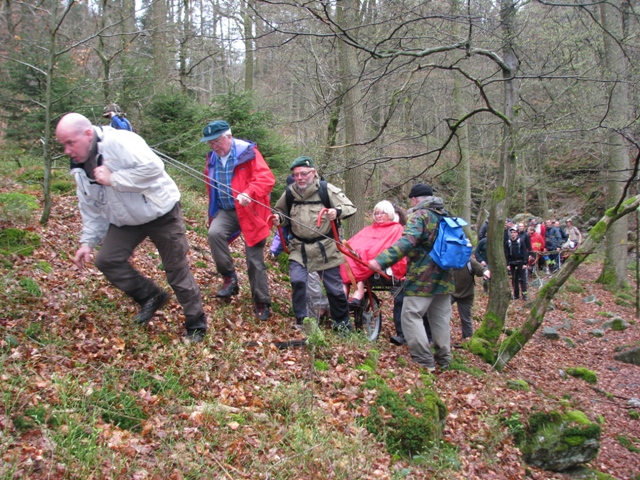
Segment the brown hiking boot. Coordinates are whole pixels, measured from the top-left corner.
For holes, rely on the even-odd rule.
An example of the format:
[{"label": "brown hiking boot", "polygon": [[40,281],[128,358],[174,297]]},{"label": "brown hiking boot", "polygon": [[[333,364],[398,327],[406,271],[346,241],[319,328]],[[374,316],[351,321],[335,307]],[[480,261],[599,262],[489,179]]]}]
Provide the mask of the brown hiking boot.
[{"label": "brown hiking boot", "polygon": [[216,297],[221,298],[228,298],[239,293],[239,288],[236,274],[234,273],[230,276],[223,276],[223,284],[216,294]]},{"label": "brown hiking boot", "polygon": [[268,305],[264,303],[256,303],[255,305],[254,312],[257,318],[262,321],[265,321],[269,319],[271,314],[270,313],[270,309]]}]

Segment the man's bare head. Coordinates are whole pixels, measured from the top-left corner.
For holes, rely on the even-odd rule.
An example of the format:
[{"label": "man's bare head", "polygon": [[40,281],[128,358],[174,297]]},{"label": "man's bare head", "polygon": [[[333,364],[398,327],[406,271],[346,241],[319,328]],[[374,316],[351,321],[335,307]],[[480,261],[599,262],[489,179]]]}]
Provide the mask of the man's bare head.
[{"label": "man's bare head", "polygon": [[88,159],[94,134],[91,122],[87,118],[80,114],[76,113],[70,113],[62,117],[58,123],[56,129],[56,136],[58,140],[63,146],[65,154],[75,161],[80,163],[84,162]]}]

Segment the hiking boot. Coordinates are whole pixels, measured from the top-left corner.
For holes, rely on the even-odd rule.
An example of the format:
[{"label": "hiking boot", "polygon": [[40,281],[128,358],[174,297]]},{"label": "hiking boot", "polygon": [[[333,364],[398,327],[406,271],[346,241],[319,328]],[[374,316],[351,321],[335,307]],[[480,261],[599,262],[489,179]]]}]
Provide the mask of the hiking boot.
[{"label": "hiking boot", "polygon": [[524,301],[528,301],[528,296],[525,292],[524,294],[523,292],[522,297]]},{"label": "hiking boot", "polygon": [[362,300],[354,297],[352,297],[348,299],[348,304],[350,308],[361,308],[362,306]]},{"label": "hiking boot", "polygon": [[140,310],[134,317],[134,323],[142,325],[147,324],[152,318],[157,310],[166,304],[170,297],[168,293],[164,291],[160,291],[160,293],[149,298],[140,305]]},{"label": "hiking boot", "polygon": [[334,321],[333,324],[332,329],[334,333],[341,337],[346,338],[351,335],[354,331],[353,326],[349,320],[346,322],[338,322]]},{"label": "hiking boot", "polygon": [[302,330],[303,328],[303,318],[297,318],[293,324],[293,328],[296,330]]},{"label": "hiking boot", "polygon": [[264,303],[256,303],[255,305],[254,312],[257,318],[262,321],[265,321],[269,319],[271,314],[270,313],[270,309],[268,305]]},{"label": "hiking boot", "polygon": [[182,338],[186,344],[200,343],[204,341],[206,331],[202,329],[196,329],[192,331],[187,331],[186,336]]},{"label": "hiking boot", "polygon": [[406,345],[407,342],[404,336],[398,335],[396,336],[391,336],[390,338],[390,342],[395,345],[399,346]]},{"label": "hiking boot", "polygon": [[239,293],[239,288],[236,274],[234,272],[232,275],[223,277],[223,284],[216,294],[216,297],[221,298],[228,298]]},{"label": "hiking boot", "polygon": [[326,307],[322,307],[324,308],[319,309],[318,316],[318,320],[327,320],[329,317],[329,309]]}]

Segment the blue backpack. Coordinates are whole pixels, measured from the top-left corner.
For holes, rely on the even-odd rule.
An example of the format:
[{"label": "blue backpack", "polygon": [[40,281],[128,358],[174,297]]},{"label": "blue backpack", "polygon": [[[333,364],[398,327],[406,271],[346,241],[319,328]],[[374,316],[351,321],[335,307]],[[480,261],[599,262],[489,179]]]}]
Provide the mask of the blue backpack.
[{"label": "blue backpack", "polygon": [[463,227],[469,225],[466,221],[458,217],[445,216],[434,212],[439,218],[438,232],[431,251],[429,254],[435,263],[444,270],[463,268],[469,262],[473,250],[473,246],[463,231]]}]

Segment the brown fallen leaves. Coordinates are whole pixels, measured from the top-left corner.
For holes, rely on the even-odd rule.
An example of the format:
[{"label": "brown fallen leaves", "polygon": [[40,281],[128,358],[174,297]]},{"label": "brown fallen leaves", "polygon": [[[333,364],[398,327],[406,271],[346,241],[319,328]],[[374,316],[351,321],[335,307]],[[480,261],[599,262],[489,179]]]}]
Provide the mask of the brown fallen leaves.
[{"label": "brown fallen leaves", "polygon": [[[99,442],[121,459],[136,459],[138,467],[133,473],[122,467],[126,460],[96,468],[93,478],[180,478],[192,467],[181,453],[193,448],[227,478],[264,478],[278,470],[248,471],[245,466],[260,461],[274,466],[289,460],[280,445],[287,440],[287,431],[273,427],[273,399],[266,399],[264,392],[294,384],[307,384],[309,399],[327,418],[327,427],[354,439],[365,438],[377,451],[368,453],[371,464],[362,472],[354,465],[354,478],[392,478],[396,469],[409,468],[409,478],[424,478],[425,472],[405,461],[395,460],[358,425],[357,418],[368,415],[376,391],[363,388],[368,374],[356,368],[367,359],[370,348],[380,351],[376,371],[393,388],[402,393],[422,384],[422,372],[413,364],[407,348],[390,345],[388,338],[393,332],[390,295],[383,294],[383,331],[377,343],[361,346],[339,341],[317,354],[330,366],[327,371],[313,371],[307,348],[277,349],[269,342],[301,338],[291,327],[290,287],[271,259],[269,273],[274,315],[267,323],[254,320],[241,239],[233,243],[242,293],[226,305],[213,298],[220,283],[204,238],[189,230],[191,266],[202,290],[211,325],[206,344],[188,349],[181,344],[183,313],[174,297],[143,333],[132,330],[130,320],[136,309],[132,302],[105,281],[93,265],[81,272],[71,262],[81,224],[72,197],[57,198],[48,226],[33,226],[44,241],[32,258],[14,258],[11,269],[1,268],[4,277],[35,279],[43,294],[39,297],[25,297],[14,281],[5,281],[4,296],[13,311],[0,312],[1,344],[5,358],[0,376],[3,386],[10,384],[12,376],[23,375],[31,379],[15,400],[20,407],[61,404],[55,378],[72,375],[83,381],[92,391],[101,387],[109,370],[146,372],[160,382],[168,372],[180,372],[179,385],[194,403],[180,404],[166,393],[145,387],[135,390],[136,399],[148,416],[137,431],[124,430],[100,420]],[[602,448],[592,467],[624,480],[637,476],[640,456],[619,445],[616,435],[640,439],[640,421],[629,418],[627,400],[640,395],[640,368],[613,361],[616,347],[640,341],[637,323],[624,332],[609,332],[600,340],[589,334],[593,327],[584,322],[608,312],[634,322],[633,310],[616,304],[613,295],[594,283],[600,269],[596,263],[582,266],[575,275],[602,304],[581,302],[585,294],[562,293],[556,308],[547,314],[544,326],[570,326],[559,331],[575,343],[574,349],[563,341],[546,340],[539,331],[501,374],[464,350],[455,350],[456,359],[485,373],[478,377],[454,369],[434,376],[434,386],[449,409],[444,438],[457,447],[460,470],[448,473],[448,478],[518,479],[527,477],[527,468],[500,418],[563,406],[584,411],[591,420],[603,422]],[[12,444],[2,443],[2,461],[14,463],[16,473],[29,472],[30,478],[64,478],[69,468],[51,456],[51,433],[37,425],[18,435],[9,416],[0,410],[0,430],[14,433]],[[136,267],[163,285],[165,281],[154,246],[145,241],[131,258]],[[598,373],[597,391],[580,379],[562,377],[558,370],[579,365]],[[514,302],[509,312],[508,326],[519,325],[528,313],[524,302]],[[176,440],[170,458],[157,458],[155,449],[172,437]],[[532,388],[527,392],[510,390],[508,379],[525,379]],[[473,314],[480,318],[488,301],[479,288]],[[565,478],[561,475],[529,468],[530,478]],[[452,344],[460,341],[460,323],[456,312],[452,321]],[[21,345],[10,347],[6,335],[18,336]],[[40,261],[52,265],[49,273],[37,268]],[[66,346],[48,342],[53,337],[64,339]],[[286,405],[294,415],[302,406],[294,404]],[[322,472],[331,477],[332,466],[322,466]],[[188,222],[194,226],[204,221],[204,217]],[[28,366],[28,370],[12,368],[12,364]],[[29,333],[37,323],[42,329]],[[245,342],[259,342],[244,348]],[[308,478],[301,470],[299,478]]]}]

